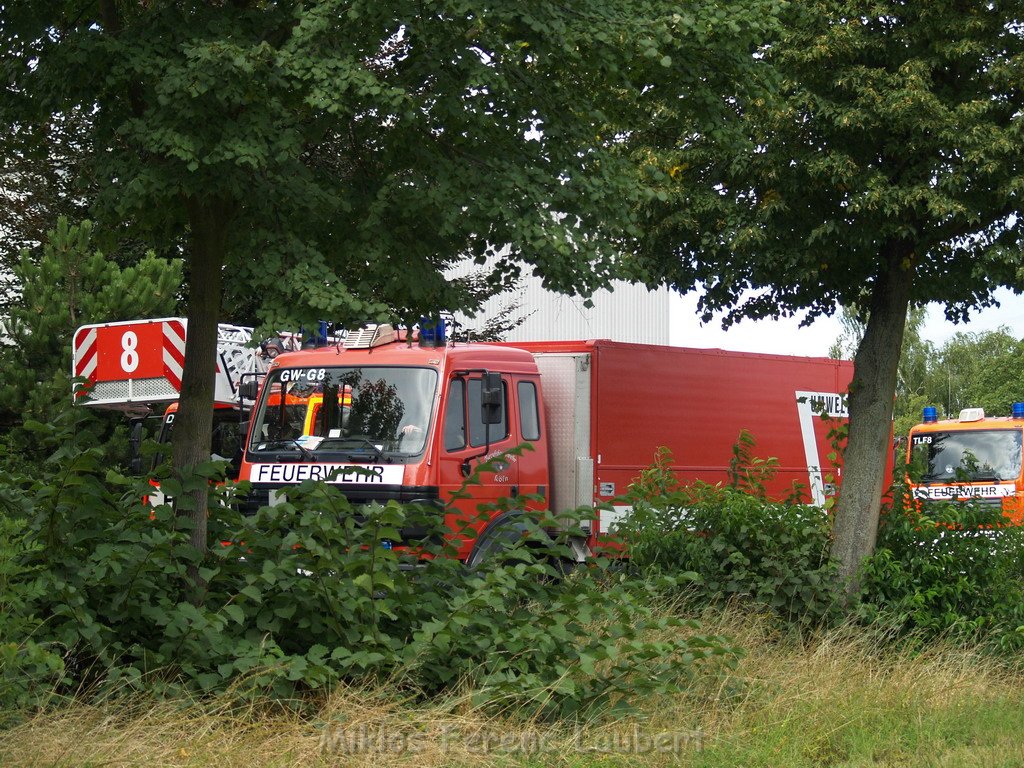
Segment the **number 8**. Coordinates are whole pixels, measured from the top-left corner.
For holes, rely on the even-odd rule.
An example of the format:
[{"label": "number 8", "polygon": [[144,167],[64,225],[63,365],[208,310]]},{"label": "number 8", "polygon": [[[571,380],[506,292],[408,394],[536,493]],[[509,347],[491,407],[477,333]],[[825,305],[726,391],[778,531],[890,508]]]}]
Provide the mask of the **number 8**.
[{"label": "number 8", "polygon": [[123,334],[121,341],[123,352],[120,359],[120,363],[122,368],[125,372],[130,374],[136,370],[140,362],[139,355],[137,351],[138,343],[138,338],[136,333],[132,331],[128,331]]}]

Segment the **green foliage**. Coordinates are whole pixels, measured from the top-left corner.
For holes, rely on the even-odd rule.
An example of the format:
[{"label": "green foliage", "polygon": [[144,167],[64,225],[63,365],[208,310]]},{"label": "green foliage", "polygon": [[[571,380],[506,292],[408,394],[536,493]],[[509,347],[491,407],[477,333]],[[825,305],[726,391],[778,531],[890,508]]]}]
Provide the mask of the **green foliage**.
[{"label": "green foliage", "polygon": [[42,546],[28,538],[26,520],[11,515],[19,511],[28,512],[28,500],[20,497],[16,491],[1,488],[3,509],[0,513],[0,727],[16,712],[48,701],[54,687],[63,677],[63,662],[59,650],[50,642],[38,640],[48,635],[41,619],[34,611],[36,605],[44,595],[45,586],[38,569],[24,564]]},{"label": "green foliage", "polygon": [[[962,408],[982,406],[989,415],[1008,415],[1013,402],[1024,400],[1024,386],[1019,375],[1019,361],[1024,353],[1024,344],[1007,327],[975,333],[960,332],[939,346],[920,337],[925,315],[924,308],[912,308],[909,314],[899,363],[893,426],[895,435],[905,437],[912,426],[920,422],[923,406],[938,405],[943,418],[954,418]],[[856,309],[844,307],[842,315],[844,331],[830,351],[830,356],[851,357],[864,333],[864,323],[856,318]]]},{"label": "green foliage", "polygon": [[756,441],[752,433],[742,428],[739,435],[733,446],[728,473],[730,487],[761,499],[766,499],[766,484],[776,475],[778,467],[778,459],[774,457],[764,458],[757,457],[754,452]]},{"label": "green foliage", "polygon": [[[1013,402],[1024,400],[1024,388],[1019,371],[1021,358],[1024,353],[1024,343],[1006,327],[994,331],[956,334],[938,349],[930,367],[929,385],[925,391],[926,404],[939,405],[946,416],[955,418],[961,409],[969,407],[983,407],[988,415],[1009,415]],[[919,409],[915,423],[921,420]]]},{"label": "green foliage", "polygon": [[951,636],[989,644],[1007,651],[1018,651],[1024,643],[1024,577],[1024,529],[994,527],[1003,520],[1001,510],[970,503],[928,502],[927,513],[906,502],[906,489],[898,489],[892,506],[882,520],[876,553],[864,563],[861,579],[862,594],[861,619],[890,626],[895,632],[927,638]]},{"label": "green foliage", "polygon": [[[873,310],[871,292],[896,269],[912,272],[912,303],[943,302],[953,317],[992,302],[992,291],[999,285],[1019,286],[1020,228],[1011,224],[1019,214],[1020,157],[1024,142],[1016,122],[1023,102],[1016,73],[1024,41],[1015,28],[1021,9],[1016,2],[976,9],[945,0],[921,5],[893,1],[819,0],[788,5],[783,32],[762,50],[765,77],[775,77],[773,93],[738,104],[732,121],[735,131],[688,138],[685,123],[670,143],[664,125],[632,137],[675,172],[660,180],[665,201],[651,200],[651,263],[685,291],[701,280],[707,285],[700,305],[709,312],[734,309],[734,316],[769,317],[801,311],[832,314],[839,305]],[[893,247],[907,259],[905,264],[890,264]]]},{"label": "green foliage", "polygon": [[0,188],[5,203],[0,207],[0,231],[5,234],[0,240],[0,300],[0,314],[5,315],[21,292],[12,274],[20,262],[22,251],[36,247],[45,240],[46,232],[54,227],[62,214],[73,222],[88,217],[88,175],[82,172],[79,163],[90,151],[82,129],[91,122],[84,111],[40,123],[29,121],[22,122],[18,131],[0,134]]},{"label": "green foliage", "polygon": [[[610,5],[592,1],[574,5],[461,2],[430,11],[410,0],[326,2],[310,4],[236,3],[229,6],[192,1],[167,5],[51,3],[33,10],[11,9],[1,33],[10,87],[0,102],[0,117],[10,125],[35,124],[94,109],[102,118],[84,122],[84,145],[96,149],[81,162],[94,185],[90,197],[96,214],[124,223],[128,230],[166,241],[187,225],[204,259],[225,257],[231,266],[230,299],[271,324],[329,316],[343,324],[387,311],[404,316],[480,303],[463,281],[446,280],[444,270],[457,261],[495,257],[486,278],[490,289],[513,282],[523,267],[538,270],[554,289],[587,293],[605,284],[617,266],[617,251],[603,235],[626,235],[635,225],[626,200],[638,200],[634,166],[615,151],[619,134],[651,119],[645,85],[668,78],[687,97],[674,105],[711,123],[751,61],[748,52],[778,11],[778,0],[692,3],[682,15],[674,2],[635,0]],[[226,254],[204,250],[205,221],[225,237]],[[11,133],[26,142],[39,133]]]},{"label": "green foliage", "polygon": [[[441,310],[475,310],[489,294],[513,285],[525,269],[541,275],[548,288],[587,295],[609,283],[623,264],[616,240],[636,236],[635,204],[643,197],[632,162],[618,151],[622,135],[654,118],[661,105],[648,100],[656,76],[673,73],[674,105],[712,124],[733,92],[732,76],[754,65],[749,53],[764,28],[773,26],[780,0],[702,0],[681,10],[670,0],[586,1],[573,4],[461,1],[434,7],[412,0],[322,0],[312,3],[255,2],[92,3],[59,0],[7,8],[0,34],[6,88],[0,91],[0,119],[16,152],[23,136],[37,141],[38,132],[20,129],[86,113],[84,174],[94,181],[93,214],[149,241],[176,242],[187,231],[189,335],[174,452],[180,466],[208,452],[208,433],[198,426],[213,404],[199,343],[211,344],[222,304],[268,328],[311,326],[326,317],[349,328],[373,319],[414,320]],[[451,267],[469,261],[488,266],[483,289],[449,276]]]},{"label": "green foliage", "polygon": [[[668,468],[671,456],[663,448],[658,454],[654,465],[645,471],[629,493],[634,512],[620,530],[628,547],[632,563],[643,571],[672,574],[694,574],[698,577],[685,593],[697,603],[724,602],[738,598],[767,609],[786,621],[811,624],[834,617],[838,605],[836,571],[829,557],[830,527],[827,515],[818,508],[787,502],[771,502],[737,487],[712,486],[701,483],[681,487]],[[755,481],[750,486],[760,494],[764,485]],[[747,450],[741,441],[736,449],[742,454]],[[737,476],[751,477],[745,471]]]},{"label": "green foliage", "polygon": [[656,610],[666,589],[679,587],[672,578],[657,585],[610,571],[607,559],[592,563],[593,573],[575,574],[562,583],[553,568],[528,547],[493,567],[488,567],[464,583],[441,617],[420,626],[405,656],[414,660],[417,684],[428,683],[434,691],[459,679],[469,684],[475,703],[525,713],[561,717],[627,711],[650,694],[675,692],[689,679],[693,662],[718,657],[730,662],[739,653],[722,638],[700,635],[697,622],[659,615]]},{"label": "green foliage", "polygon": [[22,288],[20,305],[12,310],[8,332],[19,345],[50,358],[61,352],[66,356],[71,334],[76,327],[85,323],[162,315],[173,309],[177,301],[182,276],[180,261],[166,261],[149,254],[137,264],[121,268],[92,246],[93,226],[88,219],[74,225],[61,216],[54,229],[48,231],[40,254],[24,251],[15,276]]},{"label": "green foliage", "polygon": [[[654,587],[609,569],[607,560],[566,578],[556,565],[570,555],[565,543],[548,531],[578,531],[578,519],[530,520],[504,550],[471,570],[450,557],[453,551],[436,543],[443,517],[434,506],[421,509],[392,502],[354,509],[335,485],[311,483],[287,489],[287,500],[245,518],[227,502],[245,488],[220,484],[210,523],[211,553],[200,561],[189,543],[189,522],[165,505],[151,509],[140,500],[150,487],[107,470],[86,413],[69,408],[49,423],[29,425],[40,444],[53,451],[43,472],[26,484],[31,520],[16,559],[37,586],[15,608],[13,622],[29,622],[34,615],[49,617],[36,631],[37,640],[66,649],[66,686],[134,685],[156,691],[266,693],[283,697],[344,682],[379,682],[419,696],[466,690],[482,706],[532,717],[595,715],[630,707],[651,692],[677,690],[701,659],[733,659],[738,652],[720,638],[701,635],[696,624],[656,614]],[[224,464],[211,462],[184,480],[163,477],[160,489],[173,496],[220,476]],[[179,599],[191,565],[196,565],[205,590],[197,604]],[[418,555],[393,544],[414,545]]]},{"label": "green foliage", "polygon": [[630,135],[638,161],[667,171],[650,184],[655,193],[645,206],[645,242],[636,257],[647,283],[667,282],[684,292],[701,287],[700,308],[706,321],[723,311],[726,323],[749,318],[832,315],[840,305],[866,309],[867,327],[856,358],[855,382],[850,392],[851,433],[845,456],[844,489],[835,511],[835,551],[847,580],[872,547],[887,456],[879,450],[889,429],[905,318],[910,307],[940,302],[951,319],[964,319],[972,309],[991,305],[996,287],[1024,288],[1024,272],[1020,265],[1024,137],[1018,121],[1024,105],[1019,69],[1024,50],[1020,2],[974,6],[946,0],[912,4],[901,0],[814,0],[788,3],[781,33],[760,49],[761,73],[774,87],[761,97],[735,99],[735,110],[719,131],[700,134],[687,122],[667,120]]}]

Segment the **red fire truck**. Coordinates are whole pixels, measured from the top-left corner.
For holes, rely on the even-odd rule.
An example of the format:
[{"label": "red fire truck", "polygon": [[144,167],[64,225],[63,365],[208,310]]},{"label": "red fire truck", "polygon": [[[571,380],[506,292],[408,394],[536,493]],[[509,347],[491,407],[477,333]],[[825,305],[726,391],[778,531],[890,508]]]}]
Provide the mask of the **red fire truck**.
[{"label": "red fire truck", "polygon": [[[180,392],[188,323],[184,318],[158,318],[85,325],[77,329],[73,339],[72,374],[77,380],[73,392],[76,402],[89,407],[122,411],[133,419],[132,456],[133,471],[141,472],[141,458],[138,451],[144,417],[159,415],[161,420],[157,436],[160,443],[169,443]],[[231,460],[239,450],[243,437],[240,433],[240,410],[252,404],[240,396],[239,385],[246,375],[262,375],[273,355],[283,350],[300,348],[295,334],[283,334],[274,340],[275,347],[268,353],[266,344],[261,348],[250,347],[252,328],[220,323],[218,332],[212,455]]]},{"label": "red fire truck", "polygon": [[[252,481],[249,509],[276,502],[290,485],[314,478],[340,484],[353,505],[390,500],[434,505],[453,533],[472,520],[478,536],[456,540],[460,557],[472,563],[486,555],[522,510],[480,520],[479,506],[503,498],[540,497],[553,512],[611,502],[585,522],[588,539],[578,544],[581,558],[630,510],[615,501],[664,446],[671,450],[680,479],[725,482],[733,447],[742,429],[755,435],[759,455],[778,458],[778,472],[768,492],[782,497],[801,483],[806,501],[821,505],[832,492],[841,469],[831,460],[830,427],[847,416],[845,396],[852,374],[852,363],[834,360],[641,345],[601,340],[507,344],[446,342],[441,332],[422,333],[417,341],[387,325],[368,326],[329,346],[283,354],[271,361],[254,409],[242,460],[240,479]],[[499,456],[469,489],[471,498],[452,498],[478,464]],[[287,409],[288,402],[317,401],[316,416]],[[515,457],[504,453],[525,442],[533,448]]]},{"label": "red fire truck", "polygon": [[[153,405],[175,402],[180,394],[188,322],[183,318],[160,318],[85,325],[76,330],[73,341],[72,376],[85,380],[85,386],[76,386],[74,394],[88,406],[120,410],[130,414],[149,414]],[[221,323],[218,332],[215,401],[219,406],[238,407],[238,385],[243,373],[266,370],[265,361],[259,350],[248,346],[252,336],[252,328]]]}]

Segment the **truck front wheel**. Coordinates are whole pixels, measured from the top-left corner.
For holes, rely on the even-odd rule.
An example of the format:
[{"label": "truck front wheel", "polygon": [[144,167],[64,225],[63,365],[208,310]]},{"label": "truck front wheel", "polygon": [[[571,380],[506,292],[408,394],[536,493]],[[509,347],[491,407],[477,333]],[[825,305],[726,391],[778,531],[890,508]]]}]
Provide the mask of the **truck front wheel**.
[{"label": "truck front wheel", "polygon": [[528,533],[528,528],[523,512],[516,510],[512,510],[501,514],[489,523],[487,527],[481,532],[466,562],[467,566],[472,569],[478,568],[483,563],[521,543]]},{"label": "truck front wheel", "polygon": [[[548,549],[546,552],[537,552],[538,559],[546,559],[561,578],[573,571],[578,564],[578,556],[561,555],[553,551],[556,547],[553,534],[547,534],[548,540],[529,539],[531,528],[524,513],[518,510],[503,513],[490,522],[487,528],[480,534],[474,547],[466,561],[467,567],[474,569],[496,556],[516,546],[526,546],[534,550]],[[535,527],[532,532],[538,533]]]}]

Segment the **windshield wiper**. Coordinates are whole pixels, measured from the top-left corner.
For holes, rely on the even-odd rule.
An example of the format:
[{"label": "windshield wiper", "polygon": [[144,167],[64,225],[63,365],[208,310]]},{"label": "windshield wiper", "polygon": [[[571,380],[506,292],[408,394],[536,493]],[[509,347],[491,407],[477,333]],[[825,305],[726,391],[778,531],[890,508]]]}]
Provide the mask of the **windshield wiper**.
[{"label": "windshield wiper", "polygon": [[262,441],[257,444],[257,450],[261,451],[266,450],[274,450],[275,448],[286,447],[297,449],[302,460],[313,461],[317,460],[315,454],[298,440],[283,439],[279,440]]},{"label": "windshield wiper", "polygon": [[314,452],[305,446],[298,440],[294,440],[293,443],[298,449],[303,459],[310,461],[315,461],[316,457]]},{"label": "windshield wiper", "polygon": [[993,473],[967,476],[957,476],[945,478],[937,476],[925,476],[919,481],[919,484],[931,485],[935,484],[948,485],[965,485],[973,483],[994,482],[1004,482],[1008,478],[1003,478]]},{"label": "windshield wiper", "polygon": [[[354,452],[353,449],[356,446],[364,447],[371,452],[373,461],[384,461],[387,457],[385,452],[368,438],[364,437],[344,437],[340,438],[325,438],[320,444],[320,448],[328,447],[328,451],[333,450],[346,453],[351,457],[360,458],[361,454]],[[355,446],[346,446],[346,444],[355,444]]]}]

